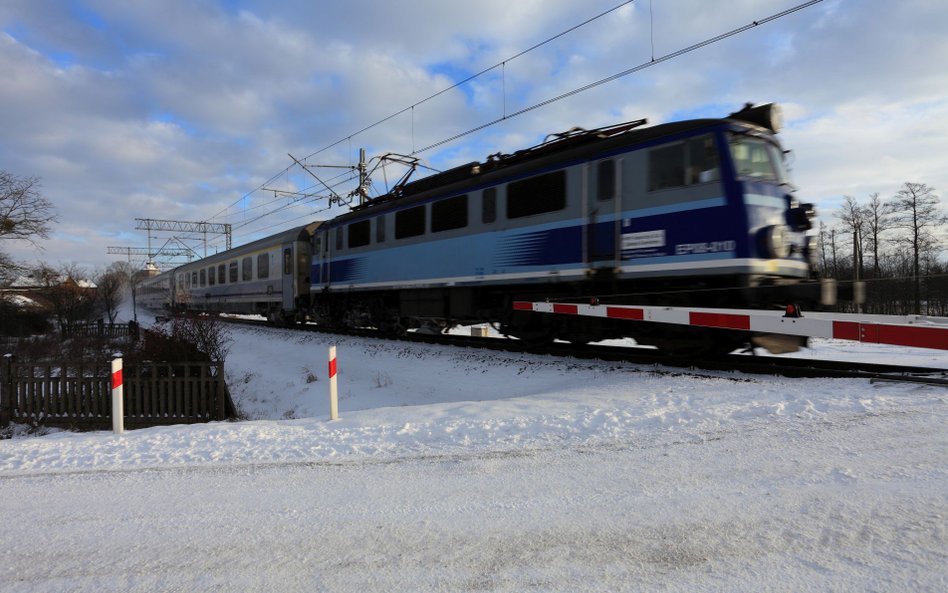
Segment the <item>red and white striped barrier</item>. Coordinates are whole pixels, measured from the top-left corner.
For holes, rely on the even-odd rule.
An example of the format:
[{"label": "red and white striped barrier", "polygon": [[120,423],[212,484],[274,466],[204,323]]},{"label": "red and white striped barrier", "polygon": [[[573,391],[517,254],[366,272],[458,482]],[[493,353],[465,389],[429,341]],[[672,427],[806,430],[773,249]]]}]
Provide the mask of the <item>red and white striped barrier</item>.
[{"label": "red and white striped barrier", "polygon": [[112,417],[113,434],[124,434],[123,382],[123,360],[121,356],[117,356],[111,361]]},{"label": "red and white striped barrier", "polygon": [[328,370],[330,390],[330,420],[338,420],[338,404],[337,381],[336,345],[329,346],[329,355]]},{"label": "red and white striped barrier", "polygon": [[513,303],[514,310],[663,323],[701,327],[730,329],[808,337],[830,338],[870,343],[948,350],[948,317],[869,315],[808,312],[799,317],[788,316],[784,311],[767,311],[675,307],[585,304],[518,301]]}]

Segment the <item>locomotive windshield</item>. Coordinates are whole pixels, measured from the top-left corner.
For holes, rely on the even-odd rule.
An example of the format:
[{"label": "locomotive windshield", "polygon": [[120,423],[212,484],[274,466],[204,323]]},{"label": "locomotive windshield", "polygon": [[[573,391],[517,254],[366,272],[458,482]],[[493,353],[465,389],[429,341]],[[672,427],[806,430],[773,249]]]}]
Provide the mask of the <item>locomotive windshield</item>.
[{"label": "locomotive windshield", "polygon": [[782,153],[777,146],[763,139],[745,135],[733,135],[730,141],[730,149],[735,168],[739,177],[782,183],[788,182],[787,175],[783,164]]}]

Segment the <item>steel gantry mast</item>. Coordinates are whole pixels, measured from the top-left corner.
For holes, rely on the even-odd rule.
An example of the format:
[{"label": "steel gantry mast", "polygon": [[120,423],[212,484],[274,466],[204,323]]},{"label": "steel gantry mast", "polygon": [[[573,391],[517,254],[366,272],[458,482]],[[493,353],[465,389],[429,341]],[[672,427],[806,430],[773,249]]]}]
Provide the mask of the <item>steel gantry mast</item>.
[{"label": "steel gantry mast", "polygon": [[197,222],[154,219],[136,218],[137,225],[135,230],[145,230],[148,234],[148,248],[151,252],[151,231],[179,232],[190,233],[199,233],[203,235],[204,251],[204,256],[207,257],[207,233],[225,235],[227,251],[232,248],[232,225],[228,223],[213,223],[201,221]]}]

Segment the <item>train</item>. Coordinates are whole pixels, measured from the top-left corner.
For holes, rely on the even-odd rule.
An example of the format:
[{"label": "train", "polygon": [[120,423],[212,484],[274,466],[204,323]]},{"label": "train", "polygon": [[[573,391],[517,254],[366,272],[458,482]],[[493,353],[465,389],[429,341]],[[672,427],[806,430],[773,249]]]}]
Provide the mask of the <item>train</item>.
[{"label": "train", "polygon": [[644,119],[590,130],[577,128],[550,136],[538,145],[508,154],[500,153],[407,183],[331,219],[315,221],[179,267],[143,281],[138,300],[153,309],[261,315],[276,323],[314,322],[328,328],[370,327],[389,335],[411,330],[443,331],[456,325],[491,324],[505,335],[536,344],[558,339],[579,343],[626,337],[667,349],[732,349],[751,342],[779,352],[795,348],[795,339],[754,335],[735,330],[672,329],[647,323],[604,319],[560,319],[514,310],[513,301],[589,299],[604,303],[759,308],[818,303],[821,293],[816,271],[817,241],[813,228],[814,206],[798,201],[785,166],[786,152],[779,141],[780,108],[774,104],[748,105],[726,117],[685,120],[649,126]]}]

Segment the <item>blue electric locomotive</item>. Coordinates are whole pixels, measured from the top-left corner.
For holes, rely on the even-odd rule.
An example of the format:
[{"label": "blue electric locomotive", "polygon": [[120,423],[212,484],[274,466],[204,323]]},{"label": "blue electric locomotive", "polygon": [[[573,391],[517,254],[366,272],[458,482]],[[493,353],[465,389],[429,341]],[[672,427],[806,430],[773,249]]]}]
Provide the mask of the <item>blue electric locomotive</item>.
[{"label": "blue electric locomotive", "polygon": [[698,119],[646,127],[644,120],[589,131],[576,129],[556,135],[543,144],[511,154],[499,154],[412,182],[331,220],[315,222],[185,266],[145,282],[149,304],[225,313],[260,313],[275,321],[312,320],[326,326],[369,326],[393,333],[424,326],[441,329],[457,324],[492,323],[505,334],[534,342],[562,338],[577,343],[624,336],[672,349],[693,348],[728,350],[754,338],[776,351],[794,348],[796,338],[750,336],[744,332],[699,330],[574,316],[540,316],[512,309],[517,300],[594,298],[603,303],[730,307],[767,307],[818,301],[819,285],[814,279],[815,239],[810,232],[813,208],[796,200],[784,167],[784,152],[776,137],[780,113],[774,104],[745,108],[722,119]]},{"label": "blue electric locomotive", "polygon": [[[814,208],[795,199],[784,166],[784,152],[777,139],[779,112],[773,104],[744,109],[724,119],[700,119],[647,127],[640,121],[590,131],[572,130],[538,146],[509,155],[500,154],[413,182],[319,226],[314,235],[312,278],[312,314],[317,321],[372,326],[393,330],[428,325],[443,327],[458,323],[494,322],[506,334],[529,340],[565,339],[580,342],[623,336],[667,346],[696,336],[673,335],[645,324],[618,324],[604,320],[555,320],[512,311],[511,301],[549,298],[594,297],[604,302],[718,306],[776,306],[813,300],[813,264],[816,239],[808,234]],[[727,348],[748,337],[733,332],[710,340]],[[709,341],[707,331],[697,338]]]}]

